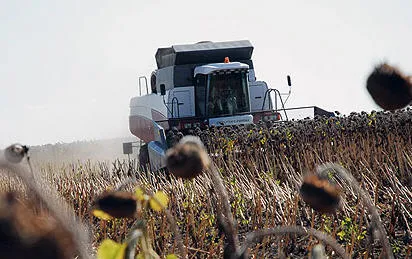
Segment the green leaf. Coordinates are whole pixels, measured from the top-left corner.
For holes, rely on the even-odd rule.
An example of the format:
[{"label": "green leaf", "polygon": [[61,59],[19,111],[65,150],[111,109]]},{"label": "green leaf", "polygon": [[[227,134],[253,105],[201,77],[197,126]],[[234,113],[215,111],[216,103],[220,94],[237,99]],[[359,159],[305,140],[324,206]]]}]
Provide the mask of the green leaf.
[{"label": "green leaf", "polygon": [[167,257],[164,259],[178,259],[178,257],[174,254],[170,254],[165,256]]},{"label": "green leaf", "polygon": [[161,191],[157,191],[150,200],[149,202],[152,209],[159,212],[163,210],[162,209],[167,207],[169,200],[168,196],[163,192]]},{"label": "green leaf", "polygon": [[93,215],[98,218],[102,220],[107,220],[105,221],[113,219],[113,217],[101,210],[95,209],[93,211]]},{"label": "green leaf", "polygon": [[329,226],[325,226],[325,232],[327,233],[331,233],[332,231],[332,230]]},{"label": "green leaf", "polygon": [[358,239],[359,241],[364,239],[367,233],[367,231],[366,230],[362,231],[357,237],[357,241]]},{"label": "green leaf", "polygon": [[125,257],[125,253],[127,244],[124,244],[118,243],[110,239],[105,239],[100,245],[97,252],[97,258],[100,259],[122,259]]},{"label": "green leaf", "polygon": [[339,240],[343,240],[345,236],[345,232],[343,231],[341,231],[337,233],[337,236],[341,239]]}]

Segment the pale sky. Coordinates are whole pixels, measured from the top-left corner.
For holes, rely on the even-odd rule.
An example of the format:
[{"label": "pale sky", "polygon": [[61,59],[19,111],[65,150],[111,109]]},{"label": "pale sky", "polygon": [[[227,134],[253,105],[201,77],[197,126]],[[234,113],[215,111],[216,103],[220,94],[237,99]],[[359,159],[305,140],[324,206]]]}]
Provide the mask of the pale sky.
[{"label": "pale sky", "polygon": [[266,81],[270,87],[287,92],[286,75],[291,74],[293,87],[287,107],[315,105],[330,111],[338,110],[344,113],[378,110],[365,89],[365,81],[375,64],[385,60],[412,74],[412,1],[306,1],[243,1],[239,0],[221,1],[131,1],[76,0],[64,1],[41,0],[33,1],[11,0],[0,0],[0,149],[14,142],[30,145],[129,136],[128,125],[129,99],[137,93],[137,76],[143,75],[149,76],[155,65],[154,55],[158,47],[209,40],[213,41],[250,40],[255,47],[253,58],[257,79]]}]

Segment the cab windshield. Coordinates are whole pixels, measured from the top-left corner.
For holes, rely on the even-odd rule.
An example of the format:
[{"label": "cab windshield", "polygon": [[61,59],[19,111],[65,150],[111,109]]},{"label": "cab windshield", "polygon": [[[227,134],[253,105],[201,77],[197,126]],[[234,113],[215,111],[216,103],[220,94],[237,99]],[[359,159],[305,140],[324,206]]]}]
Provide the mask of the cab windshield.
[{"label": "cab windshield", "polygon": [[238,70],[240,71],[222,71],[208,75],[208,117],[231,116],[239,113],[250,112],[249,101],[249,97],[247,79],[247,71]]}]

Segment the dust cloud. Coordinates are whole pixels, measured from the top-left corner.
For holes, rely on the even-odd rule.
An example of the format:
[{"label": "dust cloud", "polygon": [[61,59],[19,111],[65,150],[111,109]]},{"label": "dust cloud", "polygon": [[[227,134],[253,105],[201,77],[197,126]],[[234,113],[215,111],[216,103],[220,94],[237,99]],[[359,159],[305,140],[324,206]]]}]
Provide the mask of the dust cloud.
[{"label": "dust cloud", "polygon": [[[69,143],[61,143],[32,146],[29,147],[29,153],[31,161],[35,164],[52,163],[52,164],[77,163],[87,161],[114,161],[117,159],[123,160],[129,158],[128,156],[123,154],[123,148],[122,144],[125,142],[137,142],[138,139],[131,137],[125,137],[123,138],[117,138],[100,140],[80,141]],[[137,157],[138,152],[138,148],[133,148],[134,153],[129,156],[133,158]]]}]

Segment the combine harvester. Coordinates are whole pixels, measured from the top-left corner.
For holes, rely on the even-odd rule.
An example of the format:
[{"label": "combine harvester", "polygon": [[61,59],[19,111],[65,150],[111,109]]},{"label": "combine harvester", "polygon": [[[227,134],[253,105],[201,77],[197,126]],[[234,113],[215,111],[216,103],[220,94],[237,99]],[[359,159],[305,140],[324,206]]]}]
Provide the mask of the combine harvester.
[{"label": "combine harvester", "polygon": [[[139,96],[133,97],[130,102],[129,128],[131,133],[146,144],[140,146],[139,159],[142,165],[150,162],[151,170],[156,170],[164,167],[164,156],[168,146],[166,136],[169,130],[179,131],[186,135],[189,130],[199,127],[201,129],[211,125],[220,126],[225,126],[256,123],[260,121],[282,121],[289,120],[287,113],[306,110],[304,117],[310,116],[321,115],[331,116],[331,113],[314,106],[285,109],[285,103],[291,94],[291,78],[287,76],[289,92],[283,95],[276,89],[269,88],[266,82],[256,80],[252,58],[253,46],[247,39],[243,41],[217,42],[200,42],[195,44],[175,45],[165,48],[159,48],[156,53],[157,70],[152,72],[150,80],[150,89],[146,77],[139,77]],[[124,154],[131,154],[133,149],[132,143],[123,143]],[[287,96],[284,102],[282,96]]]}]

